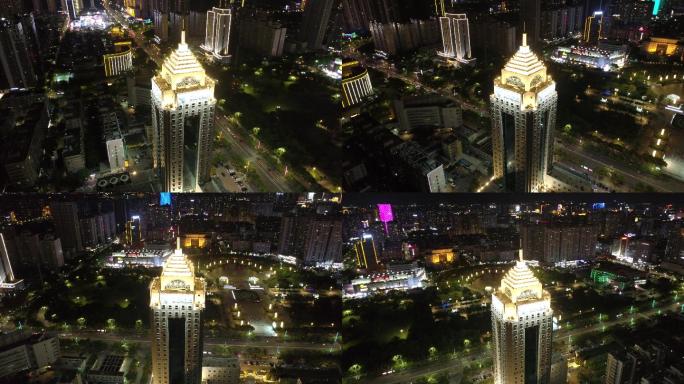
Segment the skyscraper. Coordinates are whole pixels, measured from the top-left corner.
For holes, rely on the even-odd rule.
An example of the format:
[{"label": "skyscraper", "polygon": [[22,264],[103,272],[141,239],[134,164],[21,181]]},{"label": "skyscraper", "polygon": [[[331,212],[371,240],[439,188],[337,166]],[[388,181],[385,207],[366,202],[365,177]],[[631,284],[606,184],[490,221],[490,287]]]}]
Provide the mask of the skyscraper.
[{"label": "skyscraper", "polygon": [[494,79],[494,92],[490,97],[492,121],[492,139],[494,178],[503,180],[505,190],[520,192],[536,192],[543,191],[545,187],[545,177],[550,166],[552,153],[553,131],[555,124],[557,97],[554,80],[549,76],[543,63],[531,50],[526,41],[526,34],[523,34],[522,45],[501,71],[501,76]]},{"label": "skyscraper", "polygon": [[310,221],[310,228],[304,244],[304,259],[305,263],[312,265],[319,263],[329,263],[341,261],[342,255],[342,241],[341,237],[342,225],[341,219],[332,217],[321,217]]},{"label": "skyscraper", "polygon": [[15,279],[13,269],[10,260],[9,253],[5,239],[4,234],[0,232],[0,284],[13,281]]},{"label": "skyscraper", "polygon": [[152,104],[153,153],[154,165],[160,172],[164,191],[175,192],[200,191],[200,185],[209,179],[210,162],[214,135],[214,115],[216,100],[214,96],[215,80],[206,75],[205,71],[185,42],[185,32],[183,30],[178,48],[165,60],[159,73],[152,78],[151,100]]},{"label": "skyscraper", "polygon": [[56,232],[61,241],[64,249],[79,252],[83,250],[83,243],[78,214],[78,204],[74,201],[52,201],[50,204],[50,210]]},{"label": "skyscraper", "polygon": [[232,17],[231,9],[214,7],[207,12],[205,41],[203,48],[212,54],[218,60],[226,62],[230,57],[229,47]]},{"label": "skyscraper", "polygon": [[456,14],[446,13],[445,16],[439,18],[441,30],[443,47],[443,51],[437,53],[444,57],[449,61],[454,61],[460,63],[468,63],[472,61],[472,56],[470,42],[469,22],[465,14]]},{"label": "skyscraper", "polygon": [[18,22],[13,22],[8,19],[0,19],[0,89],[15,88],[27,88],[35,85],[37,80],[29,48],[28,36],[24,30],[25,24]]},{"label": "skyscraper", "polygon": [[334,3],[334,0],[308,0],[304,12],[300,32],[300,40],[307,42],[308,49],[315,50],[321,49],[325,36]]},{"label": "skyscraper", "polygon": [[550,379],[552,338],[552,321],[553,311],[550,304],[550,294],[543,289],[542,285],[525,263],[521,249],[517,263],[503,278],[500,286],[492,295],[491,316],[492,314],[493,354],[493,372],[495,384],[523,383],[528,384],[548,384]]},{"label": "skyscraper", "polygon": [[78,19],[81,12],[83,8],[83,0],[62,0],[62,11],[67,13],[70,20]]},{"label": "skyscraper", "polygon": [[603,37],[603,11],[595,11],[592,15],[587,17],[585,23],[584,28],[583,39],[585,43],[592,45],[597,45],[599,40]]},{"label": "skyscraper", "polygon": [[197,384],[201,383],[203,337],[202,324],[202,312],[205,307],[206,281],[202,278],[195,277],[194,266],[183,253],[178,238],[176,251],[166,260],[160,277],[155,277],[150,284],[150,307],[152,311],[152,384],[184,383],[189,384]]},{"label": "skyscraper", "polygon": [[361,238],[355,239],[354,244],[354,251],[358,268],[369,270],[377,270],[380,266],[374,239],[372,234],[363,234]]}]

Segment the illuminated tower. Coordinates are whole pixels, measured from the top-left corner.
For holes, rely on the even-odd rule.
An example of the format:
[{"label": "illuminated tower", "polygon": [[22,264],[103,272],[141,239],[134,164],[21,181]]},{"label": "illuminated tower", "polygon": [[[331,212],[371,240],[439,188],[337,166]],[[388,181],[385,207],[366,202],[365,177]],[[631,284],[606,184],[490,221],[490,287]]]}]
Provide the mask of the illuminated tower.
[{"label": "illuminated tower", "polygon": [[357,261],[357,267],[363,269],[370,271],[377,270],[380,266],[373,237],[371,234],[363,234],[361,238],[355,239],[354,244],[354,249]]},{"label": "illuminated tower", "polygon": [[202,311],[205,306],[206,281],[202,278],[195,277],[194,268],[192,264],[183,253],[178,238],[177,247],[173,255],[169,256],[164,264],[161,276],[153,279],[150,285],[150,307],[152,311],[152,384],[170,384],[174,383],[197,384],[201,383],[202,359]]},{"label": "illuminated tower", "polygon": [[379,220],[384,224],[386,234],[389,234],[388,223],[393,221],[394,218],[391,204],[377,204]]},{"label": "illuminated tower", "polygon": [[205,42],[202,47],[213,55],[218,61],[226,62],[230,59],[229,46],[231,30],[231,26],[232,16],[231,9],[214,7],[207,12]]},{"label": "illuminated tower", "polygon": [[491,315],[492,321],[493,346],[492,351],[494,380],[494,384],[548,384],[550,379],[552,343],[552,321],[553,311],[550,304],[550,296],[523,260],[523,254],[521,249],[515,266],[503,278],[500,286],[492,295]]},{"label": "illuminated tower", "polygon": [[531,50],[526,41],[526,34],[523,34],[522,45],[501,71],[501,76],[494,79],[494,92],[490,97],[492,121],[492,141],[494,178],[503,180],[505,190],[520,192],[538,192],[544,190],[545,177],[551,163],[553,136],[556,115],[557,95],[554,81],[547,73],[546,67]]},{"label": "illuminated tower", "polygon": [[200,185],[209,180],[212,145],[214,137],[214,116],[216,100],[214,96],[215,80],[206,75],[205,71],[185,42],[185,30],[183,30],[178,48],[166,58],[159,73],[152,78],[151,100],[152,104],[153,153],[154,167],[160,172],[164,191],[177,192],[200,191]]},{"label": "illuminated tower", "polygon": [[603,11],[595,11],[592,15],[587,17],[585,23],[583,37],[584,42],[591,45],[597,45],[599,40],[603,37],[602,31],[603,25]]},{"label": "illuminated tower", "polygon": [[441,30],[443,47],[443,51],[437,53],[445,58],[449,61],[467,64],[473,61],[471,50],[469,31],[469,22],[466,14],[455,14],[447,13],[439,19]]}]

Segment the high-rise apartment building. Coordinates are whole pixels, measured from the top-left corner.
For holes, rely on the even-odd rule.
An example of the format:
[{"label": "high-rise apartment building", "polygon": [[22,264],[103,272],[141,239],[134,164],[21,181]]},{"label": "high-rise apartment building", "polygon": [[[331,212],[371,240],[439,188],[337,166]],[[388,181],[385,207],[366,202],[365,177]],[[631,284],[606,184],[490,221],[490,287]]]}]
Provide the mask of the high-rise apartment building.
[{"label": "high-rise apartment building", "polygon": [[260,55],[271,57],[278,57],[282,56],[287,32],[287,28],[278,22],[263,15],[250,15],[240,20],[239,25],[238,41],[239,46]]},{"label": "high-rise apartment building", "polygon": [[19,88],[26,88],[34,86],[37,80],[31,53],[29,48],[28,31],[25,31],[26,24],[19,22],[14,22],[9,19],[0,19],[0,89]]},{"label": "high-rise apartment building", "polygon": [[50,209],[56,233],[61,240],[64,250],[72,250],[78,252],[83,251],[83,243],[79,226],[78,205],[75,201],[52,201],[50,204]]},{"label": "high-rise apartment building", "polygon": [[567,224],[541,223],[539,224],[523,224],[520,228],[520,233],[522,248],[528,259],[536,260],[549,265],[577,260],[591,260],[596,252],[596,246],[598,235],[598,226],[589,224]]},{"label": "high-rise apartment building", "polygon": [[493,342],[493,375],[495,384],[525,383],[536,384],[548,384],[550,379],[552,349],[552,321],[553,311],[550,304],[550,294],[544,290],[540,281],[536,278],[523,259],[523,254],[521,249],[517,263],[503,278],[500,286],[492,295],[491,311]]},{"label": "high-rise apartment building", "polygon": [[447,13],[438,19],[440,23],[443,47],[442,51],[437,53],[441,56],[445,57],[449,62],[467,64],[473,61],[470,43],[470,35],[468,17],[464,14],[455,14]]},{"label": "high-rise apartment building", "polygon": [[177,238],[177,248],[164,264],[161,276],[153,279],[150,285],[150,307],[152,311],[152,384],[167,384],[176,383],[197,384],[201,383],[203,345],[202,312],[205,307],[206,283],[204,279],[195,276],[193,263],[184,255],[180,245],[180,238]]},{"label": "high-rise apartment building", "polygon": [[335,0],[308,0],[305,7],[300,30],[300,40],[307,43],[307,48],[311,50],[316,50],[321,49],[325,36]]},{"label": "high-rise apartment building", "polygon": [[70,20],[74,20],[78,19],[80,14],[84,7],[82,0],[62,0],[62,11],[67,13]]},{"label": "high-rise apartment building", "polygon": [[545,180],[552,158],[553,131],[555,126],[557,95],[554,82],[543,63],[531,50],[528,44],[524,33],[522,45],[501,71],[501,76],[494,79],[494,93],[490,96],[492,123],[493,166],[495,179],[502,179],[505,191],[536,192],[543,191],[545,187]]},{"label": "high-rise apartment building", "polygon": [[152,106],[153,154],[154,167],[160,171],[164,190],[174,192],[201,191],[201,185],[209,179],[211,155],[214,136],[214,115],[216,100],[214,96],[215,80],[206,75],[205,71],[185,42],[185,32],[183,30],[179,47],[165,60],[159,73],[152,78],[152,88],[151,92]]},{"label": "high-rise apartment building", "polygon": [[213,7],[211,10],[207,11],[205,41],[203,48],[212,54],[214,58],[220,61],[225,62],[230,59],[229,46],[230,41],[232,17],[231,9]]},{"label": "high-rise apartment building", "polygon": [[310,221],[310,227],[307,238],[305,240],[304,251],[304,262],[310,264],[340,262],[342,257],[342,240],[341,238],[342,224],[341,218],[321,217]]}]

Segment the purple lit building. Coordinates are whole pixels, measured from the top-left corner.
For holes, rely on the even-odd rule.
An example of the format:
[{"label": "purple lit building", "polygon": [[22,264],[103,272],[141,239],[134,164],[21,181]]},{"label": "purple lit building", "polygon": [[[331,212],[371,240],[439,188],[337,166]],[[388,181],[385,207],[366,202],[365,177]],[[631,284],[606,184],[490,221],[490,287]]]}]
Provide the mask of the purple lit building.
[{"label": "purple lit building", "polygon": [[391,204],[377,204],[379,216],[379,220],[384,224],[386,233],[388,233],[387,223],[393,221],[394,217],[393,216],[392,208]]}]

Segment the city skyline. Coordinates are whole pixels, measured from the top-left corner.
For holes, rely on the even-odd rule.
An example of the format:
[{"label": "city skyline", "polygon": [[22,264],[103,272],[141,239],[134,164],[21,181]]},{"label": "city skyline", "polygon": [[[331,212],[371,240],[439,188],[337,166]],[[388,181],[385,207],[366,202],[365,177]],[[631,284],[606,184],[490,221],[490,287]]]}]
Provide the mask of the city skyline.
[{"label": "city skyline", "polygon": [[684,0],[0,0],[0,384],[684,384],[684,22]]}]

